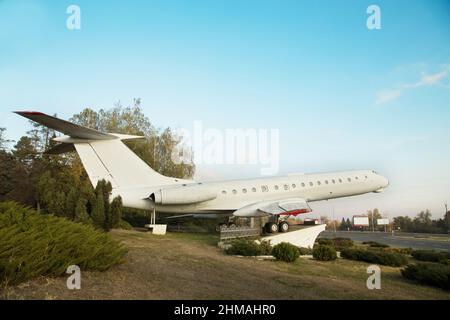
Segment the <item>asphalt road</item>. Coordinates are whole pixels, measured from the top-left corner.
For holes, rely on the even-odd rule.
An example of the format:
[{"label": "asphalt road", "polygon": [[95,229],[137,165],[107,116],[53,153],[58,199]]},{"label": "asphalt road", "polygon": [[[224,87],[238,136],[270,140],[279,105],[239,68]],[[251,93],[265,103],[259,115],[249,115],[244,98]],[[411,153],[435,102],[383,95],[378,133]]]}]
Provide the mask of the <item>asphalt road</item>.
[{"label": "asphalt road", "polygon": [[435,250],[445,250],[450,251],[450,235],[435,235],[423,234],[425,235],[406,233],[400,233],[393,235],[391,233],[375,232],[363,232],[353,231],[355,232],[339,231],[334,232],[328,230],[321,233],[319,237],[320,238],[346,237],[358,242],[369,241],[374,241],[392,246],[393,247],[409,247],[414,249]]}]

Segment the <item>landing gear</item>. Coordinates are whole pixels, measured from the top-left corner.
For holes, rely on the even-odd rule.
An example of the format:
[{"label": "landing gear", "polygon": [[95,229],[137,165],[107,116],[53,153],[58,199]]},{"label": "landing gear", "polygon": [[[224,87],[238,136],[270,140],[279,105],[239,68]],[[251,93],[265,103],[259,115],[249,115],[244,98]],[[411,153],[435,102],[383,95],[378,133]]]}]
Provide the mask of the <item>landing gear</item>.
[{"label": "landing gear", "polygon": [[280,221],[278,228],[280,232],[284,232],[283,233],[288,231],[289,229],[289,225],[286,221],[282,221],[281,223]]},{"label": "landing gear", "polygon": [[289,224],[285,221],[280,221],[277,217],[276,221],[271,221],[266,223],[264,227],[265,232],[267,233],[271,233],[282,232],[284,233],[288,231],[289,229]]},{"label": "landing gear", "polygon": [[278,232],[278,227],[277,223],[272,222],[268,222],[265,226],[266,228],[266,232],[269,233],[274,233]]}]

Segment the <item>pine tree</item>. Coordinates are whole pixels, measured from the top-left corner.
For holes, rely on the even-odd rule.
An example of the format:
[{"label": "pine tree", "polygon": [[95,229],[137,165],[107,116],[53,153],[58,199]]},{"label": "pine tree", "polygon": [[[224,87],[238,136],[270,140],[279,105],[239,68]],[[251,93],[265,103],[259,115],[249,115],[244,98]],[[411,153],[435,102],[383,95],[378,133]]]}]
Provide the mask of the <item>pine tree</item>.
[{"label": "pine tree", "polygon": [[110,210],[111,212],[111,228],[118,228],[120,224],[122,217],[123,206],[121,197],[119,196],[113,199]]},{"label": "pine tree", "polygon": [[350,220],[348,217],[346,221],[347,229],[347,230],[351,230],[352,229],[352,225]]},{"label": "pine tree", "polygon": [[340,228],[338,229],[343,230],[347,230],[347,226],[346,222],[344,218],[343,217],[341,221]]},{"label": "pine tree", "polygon": [[[94,203],[91,214],[91,216],[94,226],[99,229],[104,229],[105,227],[105,215],[104,204],[103,193],[101,192],[96,192],[96,195]],[[101,191],[102,189],[102,185],[97,184],[97,188]]]},{"label": "pine tree", "polygon": [[78,191],[75,187],[71,187],[70,190],[67,195],[66,200],[66,209],[64,214],[67,218],[71,220],[75,220],[76,216],[76,208],[78,204]]},{"label": "pine tree", "polygon": [[85,224],[92,224],[92,221],[87,211],[87,200],[83,198],[80,197],[77,202],[76,204],[75,213],[75,221],[78,222]]}]

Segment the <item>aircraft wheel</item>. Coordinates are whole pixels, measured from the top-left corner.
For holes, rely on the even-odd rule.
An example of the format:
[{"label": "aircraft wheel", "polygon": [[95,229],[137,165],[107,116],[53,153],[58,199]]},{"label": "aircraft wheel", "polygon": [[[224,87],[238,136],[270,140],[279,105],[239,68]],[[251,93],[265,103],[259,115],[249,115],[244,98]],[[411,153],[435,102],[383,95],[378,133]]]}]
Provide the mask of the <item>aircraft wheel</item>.
[{"label": "aircraft wheel", "polygon": [[278,232],[278,225],[276,223],[270,222],[266,224],[266,231],[269,233],[274,233]]},{"label": "aircraft wheel", "polygon": [[229,223],[231,224],[228,224],[228,228],[236,228],[236,224],[233,223]]},{"label": "aircraft wheel", "polygon": [[279,223],[279,231],[282,232],[287,232],[289,229],[289,224],[285,221],[283,221]]}]

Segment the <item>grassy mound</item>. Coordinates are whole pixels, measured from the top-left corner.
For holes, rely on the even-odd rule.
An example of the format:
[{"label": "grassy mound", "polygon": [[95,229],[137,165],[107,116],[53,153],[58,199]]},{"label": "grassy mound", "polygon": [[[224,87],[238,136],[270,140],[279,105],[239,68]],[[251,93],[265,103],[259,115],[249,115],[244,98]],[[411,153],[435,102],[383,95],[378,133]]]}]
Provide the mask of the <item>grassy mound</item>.
[{"label": "grassy mound", "polygon": [[1,285],[16,284],[40,276],[55,276],[64,274],[69,265],[77,265],[83,270],[105,270],[123,261],[126,250],[119,243],[111,239],[108,234],[95,230],[93,227],[72,222],[65,219],[49,215],[38,214],[33,210],[22,207],[17,204],[9,202],[0,203],[0,281]]}]

